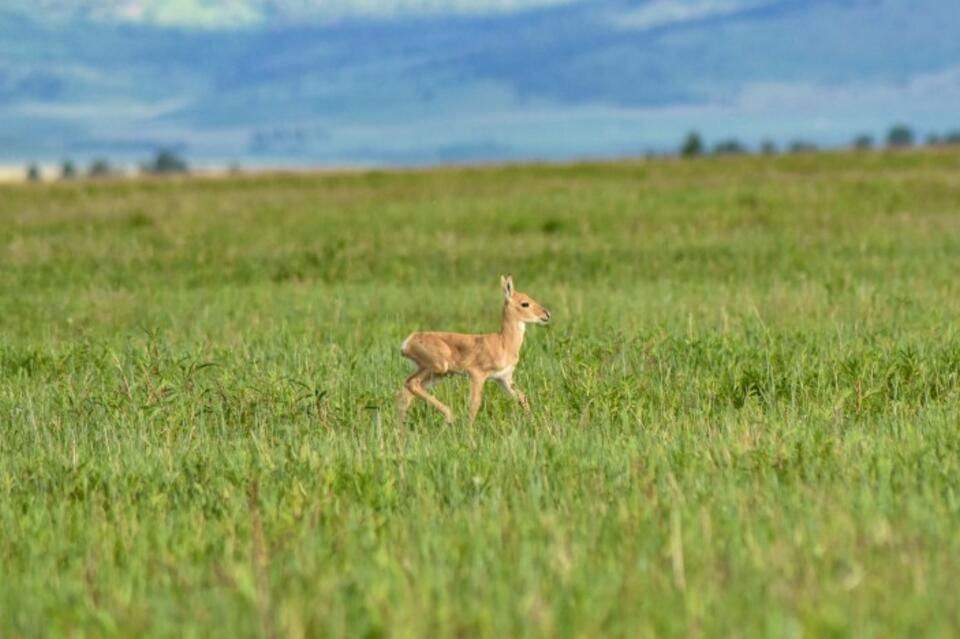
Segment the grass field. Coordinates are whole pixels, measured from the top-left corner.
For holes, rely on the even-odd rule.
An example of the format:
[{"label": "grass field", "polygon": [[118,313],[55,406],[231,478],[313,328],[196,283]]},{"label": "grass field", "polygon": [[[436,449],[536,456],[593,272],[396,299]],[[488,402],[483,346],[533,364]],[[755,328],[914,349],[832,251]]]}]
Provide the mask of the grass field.
[{"label": "grass field", "polygon": [[[314,176],[280,176],[7,186],[0,195],[0,636],[335,637],[958,636],[960,620],[960,152],[946,151],[720,159]],[[474,428],[464,422],[468,382],[451,379],[434,390],[462,419],[450,428],[420,404],[404,427],[393,416],[394,395],[409,368],[398,350],[412,329],[496,330],[500,308],[499,274],[506,273],[554,314],[553,326],[529,329],[516,379],[534,405],[528,417],[492,384]]]}]

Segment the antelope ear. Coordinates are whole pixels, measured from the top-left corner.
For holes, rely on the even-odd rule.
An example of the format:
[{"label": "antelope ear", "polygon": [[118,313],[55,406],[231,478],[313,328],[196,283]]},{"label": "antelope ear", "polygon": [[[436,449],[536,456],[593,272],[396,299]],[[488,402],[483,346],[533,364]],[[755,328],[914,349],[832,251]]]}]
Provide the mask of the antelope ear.
[{"label": "antelope ear", "polygon": [[514,291],[512,278],[511,274],[506,276],[501,276],[501,286],[503,290],[504,294],[506,300],[510,300],[512,296]]}]

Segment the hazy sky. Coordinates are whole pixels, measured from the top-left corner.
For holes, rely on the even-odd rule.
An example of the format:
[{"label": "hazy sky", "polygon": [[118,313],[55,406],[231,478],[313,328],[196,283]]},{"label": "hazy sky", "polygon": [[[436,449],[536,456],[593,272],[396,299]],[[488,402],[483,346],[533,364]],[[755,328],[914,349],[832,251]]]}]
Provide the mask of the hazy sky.
[{"label": "hazy sky", "polygon": [[732,136],[754,146],[766,138],[785,145],[796,138],[836,146],[865,131],[880,138],[891,124],[903,121],[924,134],[960,129],[960,19],[953,0],[429,0],[5,0],[0,7],[0,163],[103,155],[132,161],[166,145],[202,162],[291,163],[399,163],[627,155],[674,148],[687,130],[700,130],[711,143]]},{"label": "hazy sky", "polygon": [[34,13],[39,17],[58,20],[82,18],[104,21],[151,24],[192,28],[219,29],[247,28],[262,25],[301,20],[326,21],[355,17],[376,18],[443,14],[478,15],[519,11],[574,2],[579,0],[11,0],[11,6],[17,11]]}]

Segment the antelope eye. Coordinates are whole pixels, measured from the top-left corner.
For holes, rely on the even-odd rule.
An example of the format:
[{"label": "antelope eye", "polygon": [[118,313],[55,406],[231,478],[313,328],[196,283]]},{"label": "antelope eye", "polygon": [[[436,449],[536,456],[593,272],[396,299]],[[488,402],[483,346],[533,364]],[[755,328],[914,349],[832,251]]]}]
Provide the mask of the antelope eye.
[{"label": "antelope eye", "polygon": [[523,302],[522,301],[521,306],[525,308],[530,306],[528,302]]}]

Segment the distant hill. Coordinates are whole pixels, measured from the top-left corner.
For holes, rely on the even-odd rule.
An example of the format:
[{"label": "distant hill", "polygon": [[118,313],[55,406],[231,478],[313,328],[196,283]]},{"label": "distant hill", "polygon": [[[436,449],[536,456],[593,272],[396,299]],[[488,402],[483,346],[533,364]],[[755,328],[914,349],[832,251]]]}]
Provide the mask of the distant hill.
[{"label": "distant hill", "polygon": [[433,11],[411,16],[338,13],[335,21],[293,9],[305,3],[248,3],[255,18],[169,16],[165,20],[103,12],[105,8],[130,4],[48,3],[45,13],[33,13],[18,1],[0,12],[0,162],[66,157],[143,156],[164,145],[176,148],[192,158],[270,164],[301,163],[398,163],[630,154],[675,146],[687,129],[698,128],[710,139],[738,136],[751,145],[766,137],[782,141],[798,136],[821,144],[843,143],[862,131],[880,134],[894,121],[905,121],[925,132],[960,127],[960,24],[955,0],[926,0],[921,4],[888,0],[750,0],[542,2],[518,11]]}]

